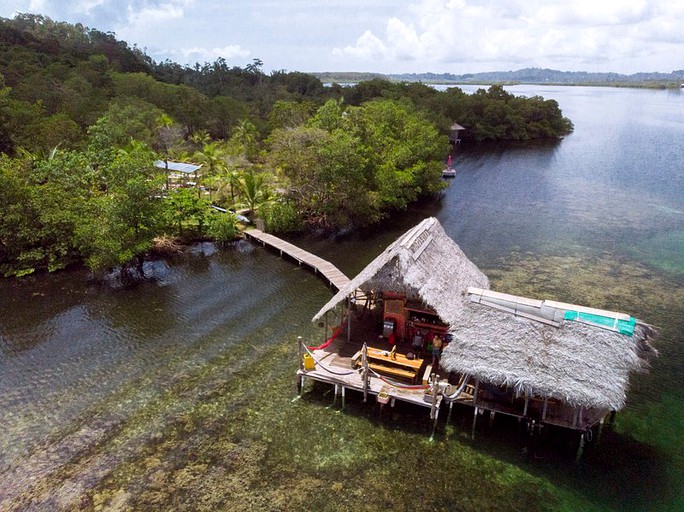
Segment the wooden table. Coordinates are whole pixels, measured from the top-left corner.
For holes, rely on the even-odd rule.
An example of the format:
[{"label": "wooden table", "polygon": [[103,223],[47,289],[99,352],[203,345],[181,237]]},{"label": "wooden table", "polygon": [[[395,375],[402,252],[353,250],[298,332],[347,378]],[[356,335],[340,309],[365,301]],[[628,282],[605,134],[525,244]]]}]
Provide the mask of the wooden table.
[{"label": "wooden table", "polygon": [[371,347],[367,347],[368,366],[378,373],[415,381],[416,378],[423,364],[423,359],[408,359],[404,354],[396,353],[392,355],[390,351],[382,350]]}]

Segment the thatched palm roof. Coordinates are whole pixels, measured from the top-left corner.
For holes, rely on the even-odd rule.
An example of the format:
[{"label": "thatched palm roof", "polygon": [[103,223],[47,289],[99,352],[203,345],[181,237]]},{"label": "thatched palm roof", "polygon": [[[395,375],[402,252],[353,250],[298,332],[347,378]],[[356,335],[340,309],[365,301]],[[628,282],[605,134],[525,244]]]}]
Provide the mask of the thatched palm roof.
[{"label": "thatched palm roof", "polygon": [[[534,396],[555,398],[576,406],[618,410],[624,406],[630,372],[647,369],[649,360],[657,353],[649,342],[658,335],[653,328],[626,315],[596,310],[550,301],[539,301],[489,291],[489,280],[466,256],[444,231],[436,219],[428,218],[400,237],[334,296],[314,317],[314,321],[359,289],[368,292],[397,292],[422,301],[434,310],[445,323],[449,324],[452,341],[442,354],[441,367],[448,371],[465,373],[492,384],[509,386]],[[633,335],[621,334],[606,327],[567,320],[566,311],[591,313],[618,321],[631,320]]]},{"label": "thatched palm roof", "polygon": [[[464,306],[455,315],[451,324],[452,341],[444,351],[441,362],[442,367],[449,371],[467,373],[485,382],[512,387],[531,396],[555,398],[575,406],[617,410],[624,407],[630,372],[648,369],[649,360],[657,353],[649,343],[657,334],[653,328],[638,321],[631,336],[602,327],[574,321],[562,320],[554,325],[543,318],[533,319],[517,315],[514,311],[504,311],[465,299]],[[616,313],[604,312],[608,316]],[[511,296],[513,303],[517,297]]]},{"label": "thatched palm roof", "polygon": [[404,234],[388,247],[329,301],[313,318],[314,322],[360,288],[365,292],[394,292],[406,294],[408,298],[419,299],[435,310],[446,323],[463,302],[463,298],[469,286],[489,287],[488,279],[465,255],[454,241],[446,234],[441,225],[435,218],[428,218]]}]

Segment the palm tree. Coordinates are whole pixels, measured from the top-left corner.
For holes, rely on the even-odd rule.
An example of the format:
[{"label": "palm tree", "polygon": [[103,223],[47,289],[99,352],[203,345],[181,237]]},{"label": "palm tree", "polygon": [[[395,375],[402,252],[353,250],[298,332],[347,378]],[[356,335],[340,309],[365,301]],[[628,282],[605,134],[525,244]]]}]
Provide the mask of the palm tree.
[{"label": "palm tree", "polygon": [[224,146],[220,142],[214,141],[212,142],[204,142],[201,150],[197,151],[194,155],[194,160],[203,165],[203,171],[202,176],[208,178],[214,178],[226,171],[226,160],[227,154]]},{"label": "palm tree", "polygon": [[234,128],[231,138],[231,142],[240,146],[244,155],[249,159],[256,148],[257,137],[258,133],[255,125],[247,119],[243,119]]},{"label": "palm tree", "polygon": [[256,174],[250,170],[249,172],[243,173],[238,180],[237,184],[246,208],[250,214],[254,212],[259,204],[262,203],[266,195],[266,190],[264,176],[263,174]]}]

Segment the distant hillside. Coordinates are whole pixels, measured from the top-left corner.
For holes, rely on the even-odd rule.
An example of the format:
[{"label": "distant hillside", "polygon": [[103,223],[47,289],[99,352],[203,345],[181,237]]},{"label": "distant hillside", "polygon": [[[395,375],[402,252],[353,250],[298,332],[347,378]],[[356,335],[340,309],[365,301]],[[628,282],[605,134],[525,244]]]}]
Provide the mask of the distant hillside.
[{"label": "distant hillside", "polygon": [[[387,80],[391,80],[390,76],[378,73],[356,72],[311,72],[313,73],[308,73],[323,82],[332,83],[355,83],[363,81],[368,81],[376,79]],[[421,79],[410,80],[413,81],[420,81]]]},{"label": "distant hillside", "polygon": [[459,75],[449,73],[391,74],[387,75],[368,73],[333,73],[311,73],[324,82],[356,82],[379,78],[401,82],[411,82],[469,84],[519,83],[528,84],[539,84],[543,83],[569,85],[617,85],[639,87],[651,86],[656,87],[678,87],[684,80],[684,70],[676,70],[670,73],[642,72],[629,75],[616,73],[572,72],[538,68],[527,68],[514,71],[499,71],[464,74]]},{"label": "distant hillside", "polygon": [[684,79],[684,70],[677,70],[670,73],[650,73],[644,72],[627,75],[616,73],[602,73],[578,71],[572,72],[538,68],[526,68],[515,71],[500,71],[458,75],[446,73],[442,74],[429,73],[419,74],[395,74],[389,75],[390,80],[403,81],[416,81],[450,83],[473,83],[477,84],[502,83],[523,83],[536,84],[543,83],[573,85],[622,85],[645,86],[652,84],[662,86],[678,86]]}]

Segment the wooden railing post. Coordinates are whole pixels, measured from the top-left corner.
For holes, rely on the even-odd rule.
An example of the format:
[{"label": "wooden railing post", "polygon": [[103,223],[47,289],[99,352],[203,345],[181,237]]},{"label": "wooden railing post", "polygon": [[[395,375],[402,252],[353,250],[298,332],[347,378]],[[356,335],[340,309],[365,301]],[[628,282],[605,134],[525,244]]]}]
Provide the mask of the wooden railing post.
[{"label": "wooden railing post", "polygon": [[367,402],[369,381],[368,370],[367,345],[368,344],[364,343],[362,349],[362,364],[363,372],[362,370],[363,385],[364,403]]},{"label": "wooden railing post", "polygon": [[303,362],[303,345],[302,338],[303,337],[299,336],[297,337],[298,343],[298,351],[299,369],[302,370],[304,369]]},{"label": "wooden railing post", "polygon": [[439,386],[438,383],[438,376],[434,373],[432,373],[432,400],[430,418],[436,421],[437,402]]}]

